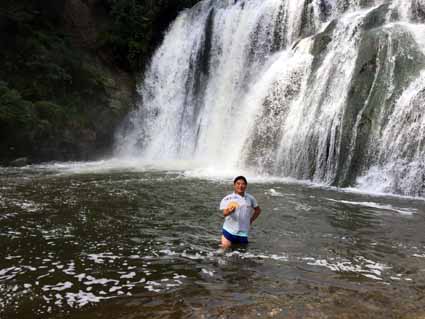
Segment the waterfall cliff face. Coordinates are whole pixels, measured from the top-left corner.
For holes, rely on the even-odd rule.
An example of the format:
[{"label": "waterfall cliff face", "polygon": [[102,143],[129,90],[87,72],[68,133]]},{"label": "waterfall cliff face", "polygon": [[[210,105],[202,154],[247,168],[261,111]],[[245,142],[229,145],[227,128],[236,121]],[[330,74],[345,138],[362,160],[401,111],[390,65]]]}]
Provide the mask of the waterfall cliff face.
[{"label": "waterfall cliff face", "polygon": [[364,0],[270,0],[204,1],[180,15],[170,28],[161,46],[157,51],[139,89],[142,98],[139,109],[132,113],[128,125],[118,135],[117,154],[152,160],[190,159],[225,167],[247,168],[261,174],[298,178],[339,186],[357,186],[375,191],[392,192],[416,196],[425,196],[425,41],[425,0],[378,1]]}]

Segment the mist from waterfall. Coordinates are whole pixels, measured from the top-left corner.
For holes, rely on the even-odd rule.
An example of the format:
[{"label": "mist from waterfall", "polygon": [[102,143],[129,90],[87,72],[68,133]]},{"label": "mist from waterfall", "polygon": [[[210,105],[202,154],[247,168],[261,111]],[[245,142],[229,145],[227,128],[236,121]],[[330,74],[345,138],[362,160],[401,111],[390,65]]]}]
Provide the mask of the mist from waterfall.
[{"label": "mist from waterfall", "polygon": [[315,0],[311,1],[269,0],[225,1],[209,0],[201,2],[190,10],[184,11],[172,24],[138,87],[140,98],[139,108],[129,115],[128,121],[117,134],[116,156],[152,161],[193,160],[222,169],[229,168],[246,169],[261,175],[290,177],[338,186],[356,186],[367,190],[398,193],[415,196],[425,196],[425,116],[425,42],[424,38],[425,3],[421,0],[374,1],[360,0]]}]

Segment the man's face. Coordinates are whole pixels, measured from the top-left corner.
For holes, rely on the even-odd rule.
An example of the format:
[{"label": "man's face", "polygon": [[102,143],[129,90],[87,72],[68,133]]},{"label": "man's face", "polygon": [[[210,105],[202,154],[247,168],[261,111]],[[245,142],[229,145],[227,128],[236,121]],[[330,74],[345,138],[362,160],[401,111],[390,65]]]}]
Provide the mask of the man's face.
[{"label": "man's face", "polygon": [[235,193],[240,194],[244,194],[247,187],[247,185],[241,178],[234,183],[234,189]]}]

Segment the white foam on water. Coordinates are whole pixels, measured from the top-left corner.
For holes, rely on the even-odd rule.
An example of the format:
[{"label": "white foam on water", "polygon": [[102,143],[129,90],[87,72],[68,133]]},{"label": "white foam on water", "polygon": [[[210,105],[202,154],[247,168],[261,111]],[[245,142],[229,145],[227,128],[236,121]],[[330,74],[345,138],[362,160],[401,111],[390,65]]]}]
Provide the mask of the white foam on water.
[{"label": "white foam on water", "polygon": [[154,281],[150,280],[145,282],[144,288],[148,290],[149,291],[156,292],[160,292],[179,287],[183,285],[184,283],[178,278],[187,278],[186,276],[182,275],[177,275],[175,274],[172,279],[168,278],[164,278],[158,281]]},{"label": "white foam on water", "polygon": [[121,286],[114,286],[110,288],[109,291],[110,292],[112,293],[113,292],[121,290],[123,287]]},{"label": "white foam on water", "polygon": [[93,261],[93,262],[98,264],[102,264],[106,262],[113,262],[114,260],[122,258],[121,256],[118,256],[108,252],[104,252],[106,253],[91,254],[87,254],[87,259]]},{"label": "white foam on water", "polygon": [[153,285],[146,285],[145,288],[149,291],[159,293],[161,292],[161,289],[154,288]]},{"label": "white foam on water", "polygon": [[313,266],[325,267],[335,272],[343,272],[358,273],[368,278],[376,280],[383,280],[382,276],[384,271],[392,268],[384,264],[373,261],[362,256],[358,256],[351,260],[338,260],[337,258],[325,259],[318,259],[311,257],[304,257],[300,259],[306,261],[308,265]]},{"label": "white foam on water", "polygon": [[161,253],[168,256],[175,256],[179,254],[177,253],[176,252],[169,249],[163,249],[159,251]]},{"label": "white foam on water", "polygon": [[135,272],[131,272],[127,274],[125,274],[120,276],[120,278],[125,279],[130,279],[136,276],[136,273]]},{"label": "white foam on water", "polygon": [[65,294],[66,303],[71,307],[75,307],[80,308],[90,303],[97,303],[101,301],[101,300],[110,299],[110,297],[105,297],[97,296],[94,294],[89,292],[81,291],[81,290],[77,293],[72,293],[70,292]]},{"label": "white foam on water", "polygon": [[[71,276],[86,286],[85,292],[78,288],[70,281],[59,282],[55,284],[45,284],[39,288],[44,293],[40,296],[45,300],[46,305],[42,305],[38,312],[41,313],[52,312],[55,308],[61,308],[65,305],[74,308],[81,308],[87,305],[100,302],[105,299],[115,298],[124,295],[130,296],[132,295],[129,291],[137,286],[156,293],[176,288],[184,284],[180,279],[187,278],[186,276],[177,273],[173,273],[173,278],[164,278],[156,280],[147,280],[144,278],[139,278],[132,282],[128,280],[134,278],[138,275],[135,271],[129,272],[116,272],[116,274],[123,273],[118,279],[102,278],[98,278],[86,273],[74,274]],[[37,280],[35,283],[25,283],[21,286],[17,285],[10,287],[10,300],[1,300],[0,305],[5,305],[10,301],[16,301],[16,296],[31,293],[32,289],[36,289],[39,283]],[[37,268],[25,265],[19,268],[15,267],[4,268],[0,270],[0,276],[8,276],[17,274],[26,275],[25,271],[35,271]],[[117,256],[110,253],[93,254],[104,258],[106,255],[108,260],[115,260]],[[50,258],[45,258],[44,262],[48,262],[54,266],[62,266],[62,263],[56,262],[52,262]],[[75,268],[75,262],[67,262],[68,267]],[[108,287],[100,291],[95,291],[100,287],[104,287]],[[137,266],[128,266],[127,268],[135,269]],[[96,264],[97,257],[91,260]],[[50,269],[48,274],[56,269]],[[73,289],[77,288],[78,292],[72,291]],[[87,271],[94,270],[89,267]],[[47,277],[45,275],[39,277]],[[157,258],[162,258],[158,255]]]},{"label": "white foam on water", "polygon": [[[44,239],[47,240],[63,238],[70,238],[75,237],[73,234],[74,229],[70,226],[66,226],[64,227],[60,227],[47,230],[40,230],[41,233]],[[54,242],[49,243],[54,245]]]},{"label": "white foam on water", "polygon": [[[10,219],[14,218],[18,216],[18,213],[7,213],[0,215],[0,221],[3,220]],[[6,208],[6,203],[4,207]]]},{"label": "white foam on water", "polygon": [[381,278],[372,274],[362,274],[363,276],[371,279],[377,280],[381,281],[379,280],[383,280]]},{"label": "white foam on water", "polygon": [[141,259],[141,256],[137,255],[131,255],[127,258],[132,259]]},{"label": "white foam on water", "polygon": [[373,187],[369,188],[357,187],[349,187],[345,188],[333,187],[329,186],[331,187],[326,187],[326,189],[332,190],[343,193],[353,194],[366,195],[377,198],[388,198],[405,199],[417,201],[421,201],[421,202],[425,201],[425,198],[423,197],[412,196],[397,194],[389,192],[385,192],[385,190],[380,191]]},{"label": "white foam on water", "polygon": [[45,291],[53,290],[56,291],[61,291],[69,289],[73,286],[73,283],[68,281],[61,283],[63,282],[58,283],[55,285],[46,285],[42,287],[42,290]]},{"label": "white foam on water", "polygon": [[340,203],[346,204],[371,208],[376,208],[380,210],[390,211],[398,213],[402,215],[412,216],[413,214],[417,213],[417,209],[411,208],[405,208],[407,209],[394,207],[392,205],[386,204],[381,204],[373,202],[360,202],[341,200],[336,200],[328,198],[326,198],[327,200]]},{"label": "white foam on water", "polygon": [[[22,209],[23,211],[30,212],[34,212],[41,211],[45,206],[45,205],[26,199],[16,199],[12,198],[0,197],[0,207],[8,208],[12,207]],[[0,216],[0,220],[15,217],[19,214],[16,212],[12,212],[14,213],[7,213],[3,215]]]},{"label": "white foam on water", "polygon": [[[182,252],[178,252],[167,249],[162,251],[167,256],[177,256],[188,259],[193,260],[216,260],[216,258],[223,255],[227,257],[237,256],[243,259],[259,259],[282,260],[288,260],[288,255],[270,254],[266,254],[246,252],[241,252],[237,250],[229,252],[225,250],[220,249],[214,252],[198,252],[190,253],[185,250]],[[184,276],[180,278],[185,278]]]},{"label": "white foam on water", "polygon": [[267,195],[269,195],[273,197],[280,197],[284,196],[284,194],[275,190],[275,189],[272,188],[268,190],[264,193]]},{"label": "white foam on water", "polygon": [[193,254],[189,253],[185,251],[184,251],[179,255],[182,257],[187,258],[193,260],[202,260],[206,259],[206,256],[202,255],[197,252]]},{"label": "white foam on water", "polygon": [[44,207],[41,205],[29,200],[24,200],[20,202],[14,202],[14,204],[28,212],[33,212],[41,210]]},{"label": "white foam on water", "polygon": [[259,184],[270,184],[274,183],[289,184],[294,184],[310,186],[316,186],[320,187],[325,186],[324,184],[314,183],[308,180],[303,180],[297,179],[290,177],[285,177],[269,175],[262,175],[255,172],[246,168],[238,167],[233,167],[231,168],[227,167],[215,166],[209,165],[209,166],[196,169],[189,169],[182,172],[182,176],[190,178],[204,179],[209,180],[223,182],[233,182],[234,177],[241,175],[245,176],[250,184],[254,183]]},{"label": "white foam on water", "polygon": [[119,282],[118,280],[110,279],[105,278],[97,279],[92,276],[85,276],[85,279],[88,280],[83,282],[84,285],[105,285],[109,283],[118,284]]},{"label": "white foam on water", "polygon": [[211,271],[203,268],[201,269],[202,273],[206,274],[212,277],[214,276],[214,271]]},{"label": "white foam on water", "polygon": [[10,230],[9,231],[8,229],[7,234],[12,236],[13,237],[19,238],[17,237],[23,234],[22,233],[18,231]]},{"label": "white foam on water", "polygon": [[[308,187],[347,193],[365,194],[377,197],[390,197],[420,200],[425,200],[425,198],[419,197],[395,194],[385,191],[385,188],[379,189],[372,185],[365,187],[366,184],[360,182],[360,177],[356,187],[339,188],[316,181],[297,179],[290,177],[286,177],[270,175],[262,175],[242,167],[224,167],[220,164],[213,164],[192,160],[176,160],[147,162],[139,158],[134,158],[130,159],[113,159],[94,162],[54,163],[49,163],[31,166],[31,169],[40,169],[40,167],[56,171],[59,174],[102,174],[116,171],[131,172],[137,172],[158,171],[166,173],[169,172],[180,174],[176,178],[195,178],[228,183],[232,181],[235,176],[243,175],[247,177],[249,183],[264,184],[278,184],[301,185]],[[169,180],[170,177],[154,177],[160,179]],[[67,235],[72,236],[69,229]],[[52,230],[51,238],[55,238]],[[380,170],[377,174],[381,174]]]},{"label": "white foam on water", "polygon": [[80,162],[47,163],[38,165],[34,165],[29,168],[38,170],[42,169],[49,170],[58,174],[100,174],[114,172],[119,172],[123,171],[132,172],[161,171],[181,171],[205,167],[206,163],[201,161],[191,160],[144,160],[140,158],[115,158],[96,161]]},{"label": "white foam on water", "polygon": [[5,275],[13,270],[15,270],[17,272],[21,270],[21,268],[15,267],[10,267],[8,268],[0,269],[0,276],[1,276]]},{"label": "white foam on water", "polygon": [[244,259],[267,259],[279,261],[288,261],[289,257],[285,254],[281,255],[275,254],[266,255],[268,254],[257,254],[249,252],[241,252],[236,250],[236,251],[229,252],[224,255],[227,257],[238,256],[239,258]]}]

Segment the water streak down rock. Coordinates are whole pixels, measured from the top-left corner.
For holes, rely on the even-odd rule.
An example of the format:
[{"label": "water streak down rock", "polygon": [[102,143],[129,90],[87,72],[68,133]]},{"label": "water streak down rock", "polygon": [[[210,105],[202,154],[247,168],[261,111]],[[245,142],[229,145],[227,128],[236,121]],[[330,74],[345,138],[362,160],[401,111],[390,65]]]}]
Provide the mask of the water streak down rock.
[{"label": "water streak down rock", "polygon": [[190,10],[183,12],[172,25],[139,87],[142,98],[139,109],[132,114],[127,129],[118,132],[117,155],[138,157],[147,160],[198,160],[226,167],[244,167],[257,173],[305,179],[336,186],[356,186],[372,191],[391,192],[415,196],[425,196],[425,116],[425,46],[424,3],[420,0],[377,1],[357,0],[322,0],[312,1],[266,0],[220,1],[202,1]]}]

